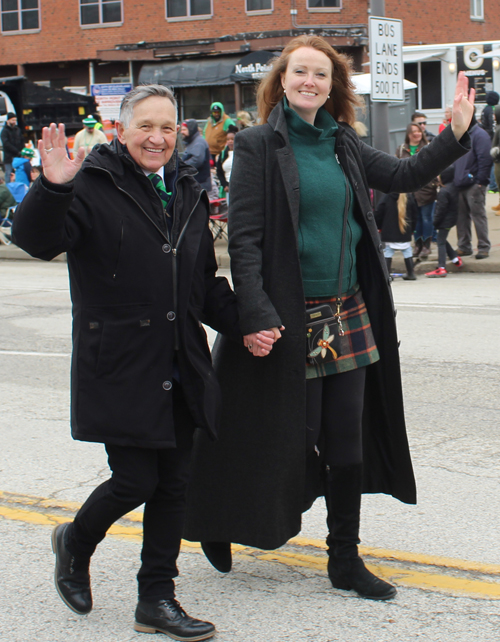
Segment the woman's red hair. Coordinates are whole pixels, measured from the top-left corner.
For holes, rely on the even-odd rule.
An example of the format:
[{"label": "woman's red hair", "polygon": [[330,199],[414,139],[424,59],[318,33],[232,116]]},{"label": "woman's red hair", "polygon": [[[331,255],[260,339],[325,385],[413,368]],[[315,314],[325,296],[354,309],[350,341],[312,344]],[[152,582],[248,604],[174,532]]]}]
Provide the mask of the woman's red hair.
[{"label": "woman's red hair", "polygon": [[325,109],[338,121],[344,121],[351,125],[355,122],[355,109],[360,103],[354,92],[354,85],[351,80],[352,68],[350,59],[339,53],[325,40],[318,36],[300,36],[289,42],[283,50],[281,54],[274,62],[271,70],[261,82],[257,91],[257,104],[260,121],[262,124],[267,122],[270,113],[282,98],[284,93],[281,81],[281,77],[286,71],[291,53],[302,47],[309,47],[321,51],[332,61],[332,88],[328,99],[324,105]]}]

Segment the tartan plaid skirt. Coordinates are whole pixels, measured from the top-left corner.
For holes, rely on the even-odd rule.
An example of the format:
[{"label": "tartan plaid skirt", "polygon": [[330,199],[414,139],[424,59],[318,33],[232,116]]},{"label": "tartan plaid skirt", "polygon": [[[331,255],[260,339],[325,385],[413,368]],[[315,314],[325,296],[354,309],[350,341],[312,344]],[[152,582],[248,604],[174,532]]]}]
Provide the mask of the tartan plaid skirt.
[{"label": "tartan plaid skirt", "polygon": [[[343,354],[335,361],[320,365],[306,363],[306,379],[310,379],[348,371],[369,365],[379,360],[379,355],[371,327],[367,310],[358,283],[352,290],[342,297],[343,303],[341,314],[342,325],[345,333],[341,338]],[[323,304],[330,304],[334,312],[336,308],[335,303],[337,297],[331,297],[312,299],[306,299],[306,308],[312,307]]]}]

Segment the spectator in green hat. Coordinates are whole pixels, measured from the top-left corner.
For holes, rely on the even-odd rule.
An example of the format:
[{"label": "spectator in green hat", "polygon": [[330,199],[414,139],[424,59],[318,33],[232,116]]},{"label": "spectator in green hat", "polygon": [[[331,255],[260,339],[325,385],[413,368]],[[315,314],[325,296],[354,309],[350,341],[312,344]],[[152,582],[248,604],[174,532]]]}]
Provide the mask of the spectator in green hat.
[{"label": "spectator in green hat", "polygon": [[87,156],[94,147],[96,145],[101,144],[105,144],[108,142],[106,136],[103,131],[96,128],[97,120],[92,116],[88,116],[82,120],[84,128],[77,133],[74,140],[73,151],[73,157],[75,157],[78,151],[82,146],[85,150],[85,156]]}]

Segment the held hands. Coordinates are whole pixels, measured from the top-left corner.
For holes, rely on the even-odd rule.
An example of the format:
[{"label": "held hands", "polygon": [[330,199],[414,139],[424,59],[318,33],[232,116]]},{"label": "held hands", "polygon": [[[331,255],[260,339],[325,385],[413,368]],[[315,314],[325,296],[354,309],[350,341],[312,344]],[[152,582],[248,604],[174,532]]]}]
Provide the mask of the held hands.
[{"label": "held hands", "polygon": [[66,141],[64,124],[57,125],[53,123],[48,127],[44,127],[42,131],[42,138],[38,142],[38,149],[40,153],[44,175],[48,181],[58,184],[68,183],[73,180],[80,168],[85,157],[85,151],[83,147],[79,149],[74,160],[69,159],[66,150]]},{"label": "held hands", "polygon": [[475,89],[468,90],[468,78],[462,70],[458,75],[452,112],[451,128],[457,140],[460,140],[468,128],[472,119],[474,112]]},{"label": "held hands", "polygon": [[279,329],[276,327],[247,335],[243,336],[244,344],[254,356],[263,357],[268,355],[272,349],[274,343],[281,337],[281,331],[285,329],[282,325]]}]

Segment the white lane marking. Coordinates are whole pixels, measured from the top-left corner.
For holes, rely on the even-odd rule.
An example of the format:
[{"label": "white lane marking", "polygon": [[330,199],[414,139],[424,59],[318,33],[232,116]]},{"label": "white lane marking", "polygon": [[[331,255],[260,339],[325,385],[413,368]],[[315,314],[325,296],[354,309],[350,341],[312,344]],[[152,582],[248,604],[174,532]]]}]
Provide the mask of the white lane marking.
[{"label": "white lane marking", "polygon": [[500,312],[500,307],[493,307],[485,305],[479,304],[436,304],[428,303],[430,304],[414,303],[399,303],[395,302],[395,307],[413,307],[422,308],[445,309],[457,309],[465,311],[470,308],[481,310],[486,310]]},{"label": "white lane marking", "polygon": [[71,353],[54,353],[38,352],[22,351],[18,351],[0,350],[0,355],[28,356],[47,357],[71,357]]}]

